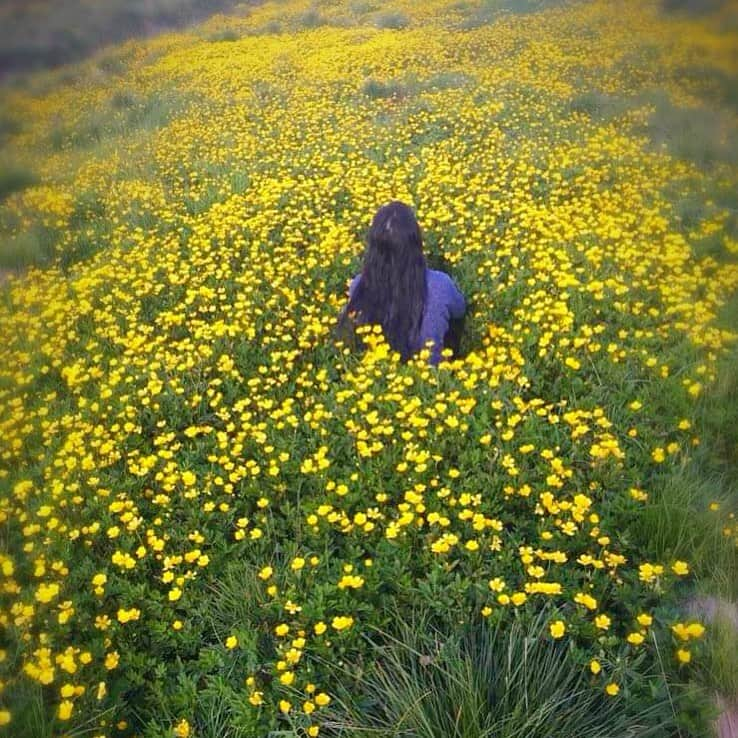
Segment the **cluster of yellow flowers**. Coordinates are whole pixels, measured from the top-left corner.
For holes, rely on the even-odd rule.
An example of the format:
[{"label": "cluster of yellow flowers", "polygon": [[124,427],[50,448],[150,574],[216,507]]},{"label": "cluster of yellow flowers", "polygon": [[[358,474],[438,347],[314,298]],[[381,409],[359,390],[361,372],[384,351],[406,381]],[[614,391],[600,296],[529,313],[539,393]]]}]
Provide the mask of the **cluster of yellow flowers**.
[{"label": "cluster of yellow flowers", "polygon": [[[651,147],[639,132],[653,111],[641,96],[658,83],[673,105],[702,104],[705,91],[697,82],[664,73],[700,60],[731,72],[730,34],[659,12],[656,2],[624,5],[615,16],[604,0],[465,26],[466,11],[446,0],[387,3],[408,19],[406,29],[383,29],[375,13],[326,3],[319,28],[299,29],[308,1],[264,3],[242,18],[215,18],[195,33],[125,44],[126,72],[94,81],[95,59],[79,67],[81,80],[46,91],[3,92],[26,124],[7,142],[45,181],[0,204],[0,226],[17,234],[39,226],[56,229],[58,263],[8,280],[0,307],[4,351],[0,363],[0,516],[11,546],[0,558],[1,624],[9,632],[17,673],[5,672],[0,689],[27,679],[57,689],[56,718],[97,726],[99,736],[137,730],[121,696],[126,675],[152,657],[173,672],[176,652],[213,636],[196,611],[212,605],[213,587],[238,558],[238,591],[250,614],[219,625],[215,647],[248,665],[232,671],[261,725],[297,725],[314,737],[331,700],[324,663],[355,648],[386,600],[421,575],[450,587],[460,576],[476,615],[494,619],[524,608],[551,607],[550,637],[588,644],[587,671],[598,688],[617,696],[629,653],[646,648],[660,597],[676,579],[690,575],[688,561],[644,561],[612,522],[613,508],[633,514],[648,500],[652,466],[687,458],[698,442],[688,418],[659,415],[653,387],[694,403],[715,378],[717,360],[736,335],[720,327],[716,316],[738,284],[738,264],[694,252],[705,239],[729,233],[728,209],[710,199],[687,234],[671,194],[738,186],[736,168],[718,162],[710,171]],[[362,332],[367,351],[358,358],[331,347],[331,332],[373,211],[389,199],[403,199],[417,210],[431,264],[443,262],[469,298],[469,353],[434,370],[422,355],[402,366],[376,329]],[[144,106],[174,89],[179,105],[159,128],[120,131],[125,94]],[[611,120],[582,110],[582,88],[631,101]],[[690,663],[689,641],[703,635],[701,624],[673,624],[677,662]],[[102,110],[113,118],[96,146],[79,137]],[[181,738],[193,735],[195,716],[187,713],[169,727]],[[225,27],[242,36],[238,41],[208,40]],[[689,365],[667,349],[681,342],[689,347]],[[270,656],[258,650],[255,633],[271,642]],[[738,539],[733,517],[724,535]]]}]

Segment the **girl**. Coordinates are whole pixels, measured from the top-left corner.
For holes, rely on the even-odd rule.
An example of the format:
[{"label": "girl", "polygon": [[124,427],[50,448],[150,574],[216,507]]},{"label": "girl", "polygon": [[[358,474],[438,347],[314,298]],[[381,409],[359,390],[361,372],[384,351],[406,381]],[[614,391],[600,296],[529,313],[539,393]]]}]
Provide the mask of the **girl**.
[{"label": "girl", "polygon": [[438,365],[443,347],[457,348],[458,337],[453,330],[449,330],[450,321],[461,321],[466,309],[464,298],[449,275],[428,268],[423,254],[421,230],[411,208],[397,200],[379,208],[372,222],[368,237],[368,244],[361,273],[352,279],[349,289],[349,301],[339,317],[339,327],[353,316],[358,324],[381,324],[386,340],[395,351],[399,352],[403,361],[424,348],[428,341],[432,341],[429,364]]}]

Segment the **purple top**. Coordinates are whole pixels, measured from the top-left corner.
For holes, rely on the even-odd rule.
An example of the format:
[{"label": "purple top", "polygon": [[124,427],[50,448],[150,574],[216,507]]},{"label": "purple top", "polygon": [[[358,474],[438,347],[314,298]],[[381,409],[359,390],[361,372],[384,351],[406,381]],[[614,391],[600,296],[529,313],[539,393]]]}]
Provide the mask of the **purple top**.
[{"label": "purple top", "polygon": [[[451,278],[444,272],[426,269],[427,297],[424,309],[418,345],[410,347],[413,353],[420,351],[429,339],[434,342],[428,363],[435,365],[439,363],[444,344],[444,338],[448,330],[450,319],[460,319],[464,315],[466,308],[465,299]],[[361,275],[359,274],[352,279],[349,288],[349,299],[352,297]]]}]

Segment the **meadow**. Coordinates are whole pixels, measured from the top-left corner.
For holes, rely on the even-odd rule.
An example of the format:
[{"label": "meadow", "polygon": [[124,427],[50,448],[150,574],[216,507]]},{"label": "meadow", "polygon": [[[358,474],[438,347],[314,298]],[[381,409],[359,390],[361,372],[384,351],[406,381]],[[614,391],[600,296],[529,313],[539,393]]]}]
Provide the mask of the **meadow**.
[{"label": "meadow", "polygon": [[[145,40],[129,40],[80,62],[0,89],[0,576],[0,734],[16,737],[405,736],[436,738],[710,736],[716,707],[738,699],[738,639],[727,618],[708,618],[700,602],[738,599],[738,119],[736,115],[738,16],[729,2],[695,14],[689,3],[450,0],[318,3],[282,0]],[[429,264],[451,273],[470,303],[460,357],[429,368],[423,355],[402,365],[376,329],[365,331],[362,355],[335,344],[332,332],[374,211],[392,198],[412,204],[422,225]]]}]

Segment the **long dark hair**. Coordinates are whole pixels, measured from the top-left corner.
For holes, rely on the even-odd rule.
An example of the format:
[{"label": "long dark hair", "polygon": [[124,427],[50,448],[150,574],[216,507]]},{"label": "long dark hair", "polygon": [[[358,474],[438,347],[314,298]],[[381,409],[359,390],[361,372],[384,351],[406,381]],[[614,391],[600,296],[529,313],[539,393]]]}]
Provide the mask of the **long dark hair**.
[{"label": "long dark hair", "polygon": [[427,295],[426,274],[426,261],[423,253],[422,234],[412,209],[400,201],[394,201],[381,207],[374,216],[368,235],[368,243],[360,278],[347,307],[347,313],[355,312],[359,323],[380,324],[386,339],[392,348],[400,353],[404,362],[419,346],[420,329]]}]

